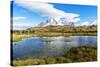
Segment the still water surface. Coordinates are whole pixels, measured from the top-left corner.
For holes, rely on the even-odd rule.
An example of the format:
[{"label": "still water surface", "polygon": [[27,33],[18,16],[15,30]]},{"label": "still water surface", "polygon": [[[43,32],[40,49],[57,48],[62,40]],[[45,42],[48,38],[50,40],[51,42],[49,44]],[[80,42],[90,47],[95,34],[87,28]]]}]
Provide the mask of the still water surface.
[{"label": "still water surface", "polygon": [[13,52],[12,56],[13,54],[13,59],[17,59],[18,58],[22,59],[23,58],[34,57],[49,56],[60,56],[67,52],[67,50],[71,47],[87,46],[92,46],[90,47],[95,46],[97,46],[97,37],[95,36],[73,36],[65,37],[61,36],[59,37],[38,37],[26,38],[18,42],[14,42],[13,45]]}]

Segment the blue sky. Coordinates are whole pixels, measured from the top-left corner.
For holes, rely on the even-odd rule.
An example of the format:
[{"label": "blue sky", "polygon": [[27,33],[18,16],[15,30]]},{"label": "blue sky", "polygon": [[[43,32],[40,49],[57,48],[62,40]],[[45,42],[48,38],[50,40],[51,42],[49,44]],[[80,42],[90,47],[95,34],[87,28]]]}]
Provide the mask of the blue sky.
[{"label": "blue sky", "polygon": [[18,2],[14,2],[13,5],[13,27],[16,29],[24,29],[26,28],[35,26],[41,22],[43,22],[49,18],[47,17],[61,18],[61,16],[64,16],[65,18],[66,14],[68,18],[69,17],[72,21],[73,23],[75,20],[75,24],[77,25],[88,24],[92,23],[96,23],[97,19],[97,8],[96,6],[82,5],[65,4],[51,3],[41,3],[43,4],[39,3],[37,3],[33,4],[35,3],[32,3],[28,2],[30,3],[22,2],[23,3]]},{"label": "blue sky", "polygon": [[73,13],[80,14],[81,21],[90,21],[95,20],[97,16],[96,11],[97,13],[97,7],[96,6],[82,5],[78,5],[66,4],[68,5],[62,4],[54,4],[55,8],[62,10],[66,12]]}]

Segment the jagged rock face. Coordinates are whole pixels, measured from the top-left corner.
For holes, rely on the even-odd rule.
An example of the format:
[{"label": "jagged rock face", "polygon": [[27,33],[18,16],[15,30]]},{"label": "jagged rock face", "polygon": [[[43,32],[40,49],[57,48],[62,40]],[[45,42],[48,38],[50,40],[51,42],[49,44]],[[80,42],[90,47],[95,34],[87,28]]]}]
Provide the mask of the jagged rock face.
[{"label": "jagged rock face", "polygon": [[70,26],[74,26],[74,23],[72,22],[67,22],[63,19],[64,20],[61,19],[58,21],[53,18],[48,19],[46,22],[42,22],[37,26],[41,27],[50,26],[66,26],[66,25]]},{"label": "jagged rock face", "polygon": [[52,18],[50,20],[49,18],[46,22],[42,22],[38,25],[42,27],[43,27],[51,25],[55,26],[59,25],[63,26],[64,24],[59,21],[59,22]]}]

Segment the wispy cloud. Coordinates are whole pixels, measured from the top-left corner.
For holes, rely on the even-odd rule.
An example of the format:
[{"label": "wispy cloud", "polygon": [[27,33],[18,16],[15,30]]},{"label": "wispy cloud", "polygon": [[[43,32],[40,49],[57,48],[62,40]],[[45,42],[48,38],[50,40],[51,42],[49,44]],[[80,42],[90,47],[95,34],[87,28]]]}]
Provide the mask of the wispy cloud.
[{"label": "wispy cloud", "polygon": [[81,26],[85,25],[88,26],[89,24],[89,22],[87,21],[83,22],[79,25]]},{"label": "wispy cloud", "polygon": [[26,17],[22,16],[17,16],[12,18],[13,20],[14,21],[26,19]]},{"label": "wispy cloud", "polygon": [[95,20],[90,24],[93,25],[97,25],[97,20]]},{"label": "wispy cloud", "polygon": [[58,9],[53,6],[55,5],[45,2],[37,2],[25,0],[16,0],[15,2],[17,5],[22,6],[22,7],[37,13],[44,17],[53,18],[57,19],[57,20],[61,18],[66,18],[67,20],[67,22],[78,22],[80,20],[79,16],[81,15],[73,13],[68,13]]},{"label": "wispy cloud", "polygon": [[80,26],[87,25],[85,26],[92,25],[97,25],[97,20],[92,21],[94,22],[84,21],[86,22],[81,22]]},{"label": "wispy cloud", "polygon": [[34,25],[28,22],[23,22],[25,23],[21,22],[14,22],[13,25],[13,30],[22,30],[32,27],[34,27]]}]

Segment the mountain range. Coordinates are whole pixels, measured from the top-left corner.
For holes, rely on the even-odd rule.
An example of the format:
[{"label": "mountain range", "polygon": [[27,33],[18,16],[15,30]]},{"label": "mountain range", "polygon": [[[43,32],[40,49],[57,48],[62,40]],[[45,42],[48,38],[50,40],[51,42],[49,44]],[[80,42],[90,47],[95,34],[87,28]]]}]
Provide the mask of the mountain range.
[{"label": "mountain range", "polygon": [[53,18],[51,18],[49,19],[44,22],[42,22],[39,24],[37,25],[40,27],[53,26],[60,26],[71,25],[71,26],[75,24],[72,22],[65,22],[65,21],[60,19],[59,21],[58,21]]}]

